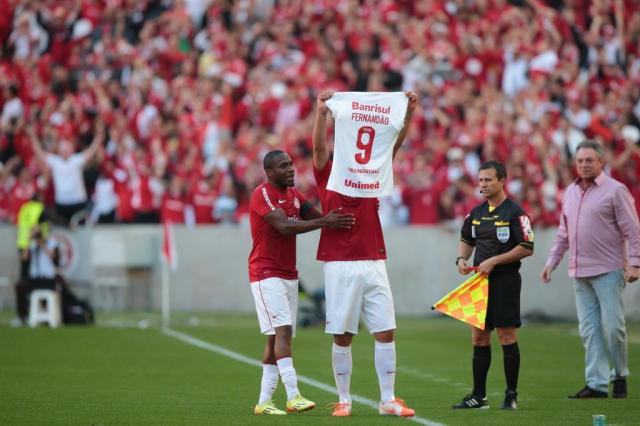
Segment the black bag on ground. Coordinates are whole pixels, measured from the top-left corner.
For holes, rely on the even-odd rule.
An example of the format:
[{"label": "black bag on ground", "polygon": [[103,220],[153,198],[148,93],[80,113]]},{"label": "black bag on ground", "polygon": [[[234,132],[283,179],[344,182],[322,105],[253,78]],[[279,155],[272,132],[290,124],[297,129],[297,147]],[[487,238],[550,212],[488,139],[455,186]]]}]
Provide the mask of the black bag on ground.
[{"label": "black bag on ground", "polygon": [[93,310],[88,302],[80,299],[76,295],[72,293],[69,287],[63,279],[59,278],[59,280],[61,291],[62,313],[62,320],[64,324],[94,324],[94,315]]}]

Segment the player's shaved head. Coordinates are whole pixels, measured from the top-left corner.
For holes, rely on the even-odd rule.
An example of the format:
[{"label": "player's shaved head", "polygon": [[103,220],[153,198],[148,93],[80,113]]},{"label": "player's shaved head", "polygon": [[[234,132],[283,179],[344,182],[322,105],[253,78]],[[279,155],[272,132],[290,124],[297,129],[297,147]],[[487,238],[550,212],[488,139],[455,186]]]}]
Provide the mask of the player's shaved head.
[{"label": "player's shaved head", "polygon": [[284,151],[280,150],[274,150],[269,152],[265,155],[265,156],[263,160],[263,167],[265,170],[269,169],[275,165],[280,156],[287,154]]},{"label": "player's shaved head", "polygon": [[294,178],[295,172],[291,158],[287,153],[281,150],[273,150],[266,154],[263,160],[263,167],[268,179],[271,184],[283,190],[294,185]]}]

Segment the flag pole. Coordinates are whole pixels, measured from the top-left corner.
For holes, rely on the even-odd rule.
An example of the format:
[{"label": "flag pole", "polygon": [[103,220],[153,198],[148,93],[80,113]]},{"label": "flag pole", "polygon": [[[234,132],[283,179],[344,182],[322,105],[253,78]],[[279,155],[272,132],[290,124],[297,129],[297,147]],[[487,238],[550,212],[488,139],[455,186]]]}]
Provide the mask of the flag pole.
[{"label": "flag pole", "polygon": [[163,234],[161,256],[163,260],[161,274],[161,308],[162,324],[163,328],[170,328],[170,276],[171,270],[177,270],[177,254],[175,249],[171,225],[171,222],[163,222]]},{"label": "flag pole", "polygon": [[169,328],[170,324],[170,273],[169,266],[166,261],[162,263],[161,284],[161,302],[162,324],[163,328]]}]

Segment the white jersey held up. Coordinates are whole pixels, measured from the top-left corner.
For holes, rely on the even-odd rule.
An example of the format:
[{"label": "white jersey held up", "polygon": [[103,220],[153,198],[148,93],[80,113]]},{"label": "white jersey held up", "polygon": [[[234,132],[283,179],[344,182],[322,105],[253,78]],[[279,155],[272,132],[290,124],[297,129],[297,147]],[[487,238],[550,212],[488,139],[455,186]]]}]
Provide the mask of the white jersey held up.
[{"label": "white jersey held up", "polygon": [[393,187],[393,176],[392,161],[393,147],[399,133],[402,129],[407,108],[408,98],[404,92],[379,93],[353,92],[337,92],[326,103],[335,120],[335,144],[332,170],[327,185],[327,189],[349,196],[367,198],[375,198],[389,195]]}]

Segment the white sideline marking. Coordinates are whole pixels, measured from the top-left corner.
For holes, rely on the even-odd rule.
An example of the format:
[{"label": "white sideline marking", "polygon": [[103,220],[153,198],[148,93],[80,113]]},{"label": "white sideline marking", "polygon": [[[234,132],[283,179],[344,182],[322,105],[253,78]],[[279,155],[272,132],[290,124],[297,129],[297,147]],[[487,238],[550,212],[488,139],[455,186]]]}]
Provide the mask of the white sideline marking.
[{"label": "white sideline marking", "polygon": [[397,367],[397,371],[403,373],[413,376],[422,378],[438,383],[466,389],[470,385],[457,382],[453,382],[443,377],[434,374],[421,371],[416,369],[405,367]]},{"label": "white sideline marking", "polygon": [[[427,373],[416,369],[405,367],[397,367],[397,372],[404,373],[412,376],[426,379],[435,382],[439,384],[450,386],[462,389],[469,390],[470,385],[459,382],[453,382],[441,376],[436,375],[431,373]],[[504,394],[501,392],[495,391],[487,392],[487,396],[496,397],[502,397]],[[539,400],[527,397],[527,401],[535,400]]]},{"label": "white sideline marking", "polygon": [[[248,357],[225,348],[221,346],[200,340],[191,336],[168,328],[164,328],[161,333],[186,343],[227,357],[240,362],[258,367],[262,367],[262,361]],[[302,375],[298,375],[298,381],[332,394],[337,395],[335,388],[327,384]],[[373,409],[378,410],[378,402],[364,397],[352,394],[352,400]],[[423,417],[415,416],[406,419],[420,424],[430,426],[444,426],[444,425]]]}]

